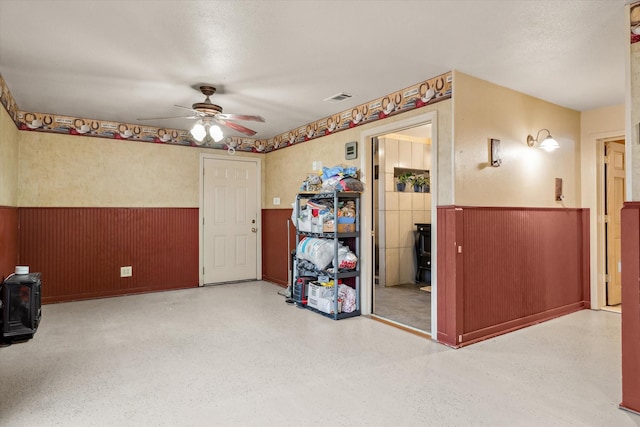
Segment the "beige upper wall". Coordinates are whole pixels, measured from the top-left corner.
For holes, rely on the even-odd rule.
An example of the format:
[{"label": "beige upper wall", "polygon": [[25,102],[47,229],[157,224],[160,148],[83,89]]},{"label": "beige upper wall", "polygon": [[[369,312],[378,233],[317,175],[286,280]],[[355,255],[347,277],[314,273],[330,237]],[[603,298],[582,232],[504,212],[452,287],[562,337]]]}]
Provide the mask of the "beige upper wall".
[{"label": "beige upper wall", "polygon": [[[454,72],[453,103],[454,107],[455,187],[455,205],[547,207],[576,207],[580,205],[579,167],[580,113],[494,84],[459,72]],[[526,146],[527,134],[535,134],[542,128],[548,129],[559,143],[561,147],[552,153]],[[489,163],[489,138],[500,139],[503,164],[499,167],[492,167]],[[563,178],[564,202],[555,202],[555,178]]]},{"label": "beige upper wall", "polygon": [[624,132],[625,126],[624,120],[625,108],[624,104],[610,106],[581,112],[581,136],[583,141],[586,139],[596,139],[590,138],[591,134],[596,136],[606,134],[617,133],[624,137],[624,133],[620,134],[620,130]]},{"label": "beige upper wall", "polygon": [[[226,156],[225,151],[139,142],[127,140],[115,140],[39,132],[18,131],[10,121],[8,127],[20,144],[19,156],[16,146],[13,164],[17,183],[18,167],[20,172],[20,180],[14,191],[14,205],[28,207],[199,207],[199,174],[201,153]],[[340,164],[350,164],[360,167],[364,150],[360,146],[358,159],[348,162],[344,160],[344,142],[359,141],[361,133],[373,127],[391,123],[431,111],[438,111],[438,134],[445,168],[450,163],[451,123],[451,100],[446,100],[435,104],[372,123],[299,144],[264,155],[239,152],[235,155],[262,158],[262,208],[289,208],[302,181],[312,169],[312,161],[320,160],[325,167]],[[281,197],[281,205],[273,206],[273,197]]]},{"label": "beige upper wall", "polygon": [[[200,153],[226,155],[225,151],[121,140],[111,140],[81,136],[73,136],[39,132],[24,132],[20,133],[20,146],[19,163],[20,167],[19,206],[32,207],[199,207],[199,187]],[[238,156],[254,156],[250,153],[237,153]]]},{"label": "beige upper wall", "polygon": [[7,206],[14,207],[18,206],[18,175],[19,167],[18,156],[19,152],[18,135],[18,130],[5,109],[0,104],[0,206]]},{"label": "beige upper wall", "polygon": [[624,103],[616,106],[610,106],[582,112],[581,117],[581,172],[582,206],[591,208],[595,216],[597,206],[598,187],[604,192],[603,185],[602,166],[603,146],[599,145],[599,141],[615,139],[625,139],[625,108]]},{"label": "beige upper wall", "polygon": [[[262,208],[289,208],[302,181],[312,170],[312,161],[322,161],[323,165],[350,164],[360,167],[367,147],[359,146],[358,160],[344,161],[344,142],[359,141],[363,132],[432,111],[437,111],[437,179],[439,190],[438,204],[522,206],[580,206],[579,159],[580,113],[554,105],[458,72],[454,72],[454,97],[435,104],[266,154],[237,153],[262,158]],[[19,162],[4,160],[16,156],[16,144],[0,144],[0,150],[14,150],[2,158],[2,180],[13,164],[13,183],[19,166],[20,174],[19,192],[0,182],[0,196],[3,204],[27,206],[167,207],[197,207],[199,203],[199,183],[200,153],[225,155],[225,151],[35,132],[18,132],[3,110],[0,131],[10,136],[2,141],[20,141]],[[548,127],[562,147],[551,154],[525,145],[526,135]],[[501,139],[503,164],[498,168],[489,167],[488,138]],[[554,177],[564,178],[565,203],[554,202]],[[274,196],[281,198],[281,206],[272,205]],[[453,147],[452,128],[455,135],[455,151]],[[455,194],[450,190],[455,182]]]},{"label": "beige upper wall", "polygon": [[602,171],[603,154],[601,141],[616,139],[625,139],[625,108],[624,104],[612,106],[581,112],[581,171],[582,205],[593,210],[594,216],[597,211],[597,205],[598,189],[604,192],[604,179]]},{"label": "beige upper wall", "polygon": [[[451,129],[451,100],[449,99],[385,119],[360,126],[268,153],[263,164],[264,174],[266,180],[263,193],[263,208],[291,208],[301,184],[308,174],[313,172],[312,167],[314,161],[321,161],[324,167],[329,167],[342,164],[360,167],[366,152],[366,147],[362,147],[360,142],[362,133],[383,125],[390,124],[430,112],[437,111],[437,140],[439,156],[437,172],[441,178],[440,182],[445,186],[450,182],[450,175]],[[356,160],[346,161],[344,157],[344,144],[350,141],[358,141],[358,156]],[[277,206],[273,205],[273,197],[281,198],[281,205]],[[366,186],[365,191],[371,190],[362,176]]]}]

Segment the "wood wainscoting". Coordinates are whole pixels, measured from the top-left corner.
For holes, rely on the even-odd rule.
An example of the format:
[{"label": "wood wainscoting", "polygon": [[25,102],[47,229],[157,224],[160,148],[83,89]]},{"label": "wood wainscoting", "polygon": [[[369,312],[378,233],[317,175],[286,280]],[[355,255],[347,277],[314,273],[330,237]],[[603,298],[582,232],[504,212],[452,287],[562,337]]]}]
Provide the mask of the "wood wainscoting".
[{"label": "wood wainscoting", "polygon": [[15,267],[18,262],[18,208],[14,207],[0,207],[0,282],[9,275],[15,271]]},{"label": "wood wainscoting", "polygon": [[[199,214],[197,208],[20,208],[18,215],[19,229],[18,233],[19,257],[20,264],[29,265],[32,272],[42,272],[43,303],[86,299],[174,289],[197,287],[199,258],[198,237],[198,222]],[[132,266],[132,277],[120,277],[121,266]]]},{"label": "wood wainscoting", "polygon": [[640,202],[626,202],[621,212],[622,290],[621,338],[622,344],[622,398],[621,407],[640,413]]},{"label": "wood wainscoting", "polygon": [[[296,230],[294,226],[286,221],[291,220],[292,209],[262,209],[262,279],[282,286],[288,286],[289,278],[288,260],[290,256],[289,250],[295,251],[295,236]],[[287,236],[289,236],[289,246],[287,246]],[[289,223],[289,232],[287,235],[287,227]]]},{"label": "wood wainscoting", "polygon": [[453,347],[459,347],[581,309],[590,307],[589,278],[589,209],[480,207],[447,206],[438,208],[438,341]]}]

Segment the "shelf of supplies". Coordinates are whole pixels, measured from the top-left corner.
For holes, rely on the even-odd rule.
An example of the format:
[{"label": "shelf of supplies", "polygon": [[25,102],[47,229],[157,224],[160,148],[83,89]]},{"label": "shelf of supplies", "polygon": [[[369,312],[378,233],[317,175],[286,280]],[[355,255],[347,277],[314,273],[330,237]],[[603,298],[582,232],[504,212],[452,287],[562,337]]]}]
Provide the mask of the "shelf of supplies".
[{"label": "shelf of supplies", "polygon": [[[332,303],[334,314],[326,313],[303,304],[305,308],[335,320],[358,316],[361,314],[360,287],[360,272],[359,267],[360,259],[360,192],[306,192],[298,193],[296,200],[295,212],[301,212],[301,201],[315,199],[329,199],[333,201],[333,208],[335,212],[342,201],[354,201],[355,217],[349,228],[342,228],[353,230],[349,232],[326,232],[296,231],[296,249],[304,237],[328,240],[332,242],[333,260],[339,259],[338,249],[343,244],[349,248],[358,259],[358,263],[353,270],[329,268],[332,271],[324,270],[318,270],[310,261],[300,262],[294,257],[294,264],[295,279],[303,277],[317,278],[322,275],[333,281],[337,286],[339,279],[349,279],[342,283],[355,289],[355,311],[348,313],[338,313],[338,300],[334,298]],[[299,304],[303,301],[294,301]],[[336,222],[335,226],[341,225]],[[298,223],[296,218],[296,228]]]}]

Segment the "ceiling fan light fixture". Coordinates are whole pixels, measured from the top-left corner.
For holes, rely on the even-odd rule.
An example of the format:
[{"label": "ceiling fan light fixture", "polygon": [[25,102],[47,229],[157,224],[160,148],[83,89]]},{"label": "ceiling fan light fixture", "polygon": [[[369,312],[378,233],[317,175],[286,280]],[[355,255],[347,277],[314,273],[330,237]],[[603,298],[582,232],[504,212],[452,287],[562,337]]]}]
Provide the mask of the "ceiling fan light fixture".
[{"label": "ceiling fan light fixture", "polygon": [[212,139],[216,142],[220,142],[223,138],[223,133],[220,127],[216,125],[213,125],[209,127],[209,133]]},{"label": "ceiling fan light fixture", "polygon": [[196,103],[189,107],[175,104],[175,106],[190,111],[193,115],[180,117],[160,117],[153,119],[137,119],[140,120],[157,120],[174,118],[197,119],[197,121],[190,131],[190,133],[196,145],[210,144],[212,140],[217,143],[221,141],[225,137],[220,126],[228,128],[248,136],[254,136],[257,132],[240,124],[233,122],[237,120],[246,120],[250,121],[265,122],[264,118],[258,115],[235,114],[223,113],[222,107],[211,102],[209,97],[216,92],[215,86],[203,85],[199,88],[206,98],[204,102]]},{"label": "ceiling fan light fixture", "polygon": [[192,135],[197,142],[202,142],[206,136],[207,132],[204,125],[200,122],[199,122],[194,125],[194,126],[190,131]]}]

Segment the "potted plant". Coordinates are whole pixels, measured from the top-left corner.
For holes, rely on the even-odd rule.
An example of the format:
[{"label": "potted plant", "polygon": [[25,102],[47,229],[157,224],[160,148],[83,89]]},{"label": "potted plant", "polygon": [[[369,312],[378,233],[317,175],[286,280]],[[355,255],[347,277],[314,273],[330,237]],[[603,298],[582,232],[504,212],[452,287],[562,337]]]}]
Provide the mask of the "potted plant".
[{"label": "potted plant", "polygon": [[429,193],[430,191],[430,177],[427,173],[427,175],[424,175],[424,182],[422,186],[422,191],[426,193]]},{"label": "potted plant", "polygon": [[406,185],[411,182],[413,176],[414,176],[411,172],[407,172],[402,174],[397,177],[398,181],[397,186],[397,191],[405,191]]},{"label": "potted plant", "polygon": [[413,175],[411,178],[411,184],[413,185],[414,191],[415,192],[422,192],[422,187],[425,183],[425,179],[423,175]]},{"label": "potted plant", "polygon": [[411,177],[411,182],[414,187],[414,192],[429,192],[430,188],[430,178],[427,174],[427,176],[423,175],[415,175]]}]

